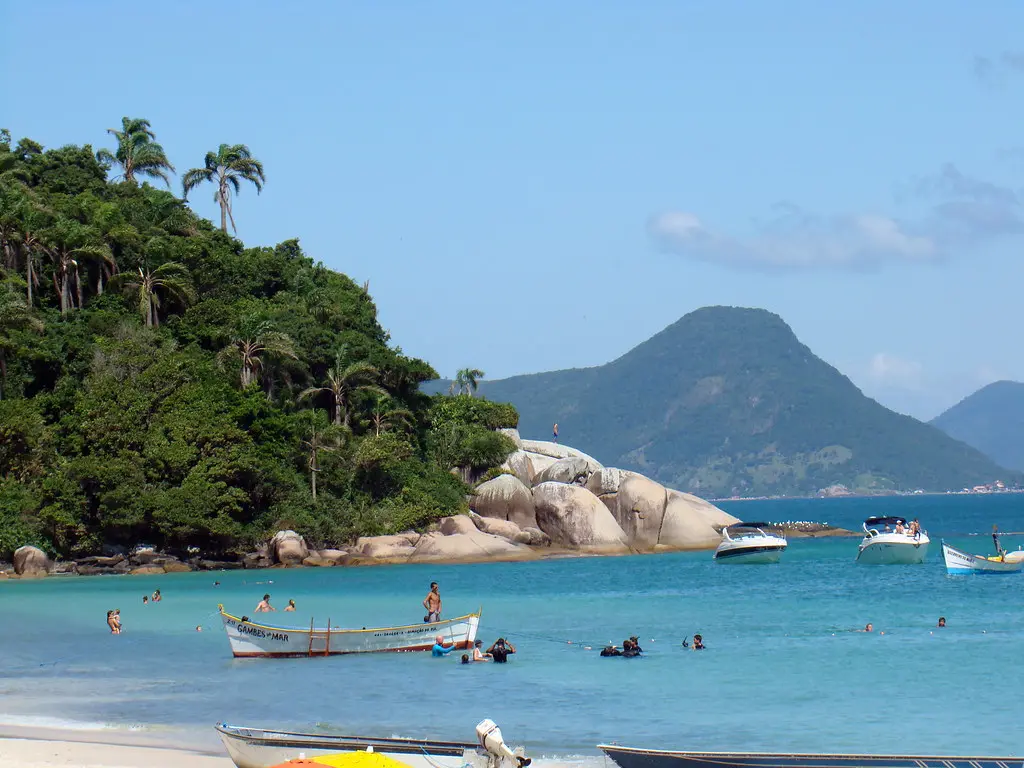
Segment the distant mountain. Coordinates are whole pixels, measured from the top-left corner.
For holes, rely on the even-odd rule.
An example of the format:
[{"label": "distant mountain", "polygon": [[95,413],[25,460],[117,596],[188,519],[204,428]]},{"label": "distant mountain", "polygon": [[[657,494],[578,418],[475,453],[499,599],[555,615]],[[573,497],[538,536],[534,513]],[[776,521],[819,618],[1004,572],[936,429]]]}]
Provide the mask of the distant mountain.
[{"label": "distant mountain", "polygon": [[[692,312],[616,360],[595,368],[564,370],[482,382],[479,393],[492,400],[509,401],[519,409],[521,434],[535,438],[548,436],[557,421],[562,440],[612,466],[637,470],[667,485],[706,496],[811,494],[836,483],[861,491],[957,489],[1000,479],[1015,484],[1021,476],[1003,469],[976,450],[915,419],[892,412],[861,393],[852,382],[805,347],[781,318],[764,310],[726,307],[708,307]],[[434,382],[433,390],[447,389],[447,382]]]},{"label": "distant mountain", "polygon": [[1017,470],[1024,470],[1024,383],[1009,381],[1000,381],[985,386],[946,411],[930,423],[956,439],[974,447],[1000,465]]}]

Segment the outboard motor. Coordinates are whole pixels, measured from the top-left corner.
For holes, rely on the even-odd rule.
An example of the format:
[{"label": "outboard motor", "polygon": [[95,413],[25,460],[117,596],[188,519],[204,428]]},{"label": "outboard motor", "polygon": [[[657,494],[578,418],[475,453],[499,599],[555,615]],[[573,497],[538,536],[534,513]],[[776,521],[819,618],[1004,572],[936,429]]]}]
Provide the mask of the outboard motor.
[{"label": "outboard motor", "polygon": [[499,727],[491,719],[485,719],[476,726],[476,731],[480,745],[490,756],[488,763],[488,768],[498,768],[506,758],[517,768],[525,768],[531,764],[532,760],[526,757],[522,747],[518,747],[514,750],[509,748],[504,741]]}]

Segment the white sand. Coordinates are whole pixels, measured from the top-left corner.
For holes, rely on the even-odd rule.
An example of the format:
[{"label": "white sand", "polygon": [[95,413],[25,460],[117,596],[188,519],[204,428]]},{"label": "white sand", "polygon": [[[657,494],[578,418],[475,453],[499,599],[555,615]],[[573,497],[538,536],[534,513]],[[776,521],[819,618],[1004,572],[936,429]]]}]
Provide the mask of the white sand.
[{"label": "white sand", "polygon": [[130,746],[88,742],[2,738],[0,742],[0,764],[6,768],[53,768],[57,767],[78,768],[233,768],[233,762],[228,758],[172,749],[141,746]]}]

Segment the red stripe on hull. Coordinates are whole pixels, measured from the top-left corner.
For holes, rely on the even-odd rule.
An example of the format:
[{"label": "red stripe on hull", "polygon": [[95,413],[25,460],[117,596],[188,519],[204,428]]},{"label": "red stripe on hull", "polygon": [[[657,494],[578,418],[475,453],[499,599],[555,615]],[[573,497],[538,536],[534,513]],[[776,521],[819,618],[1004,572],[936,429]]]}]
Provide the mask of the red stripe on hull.
[{"label": "red stripe on hull", "polygon": [[[305,653],[301,652],[233,652],[234,658],[303,658],[313,656],[347,655],[365,653],[421,652],[433,649],[433,644],[421,646],[361,651],[338,651]],[[469,641],[461,641],[455,644],[456,650],[468,650],[471,646]]]}]

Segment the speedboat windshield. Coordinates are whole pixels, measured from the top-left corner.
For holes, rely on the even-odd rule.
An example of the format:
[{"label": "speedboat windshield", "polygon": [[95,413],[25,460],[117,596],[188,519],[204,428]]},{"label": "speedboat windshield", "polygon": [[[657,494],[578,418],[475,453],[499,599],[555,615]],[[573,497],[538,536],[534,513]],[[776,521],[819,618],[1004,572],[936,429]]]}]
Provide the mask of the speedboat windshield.
[{"label": "speedboat windshield", "polygon": [[775,524],[764,522],[742,522],[728,526],[726,530],[731,538],[736,538],[750,536],[758,536],[771,535],[775,532],[766,529],[778,528]]}]

